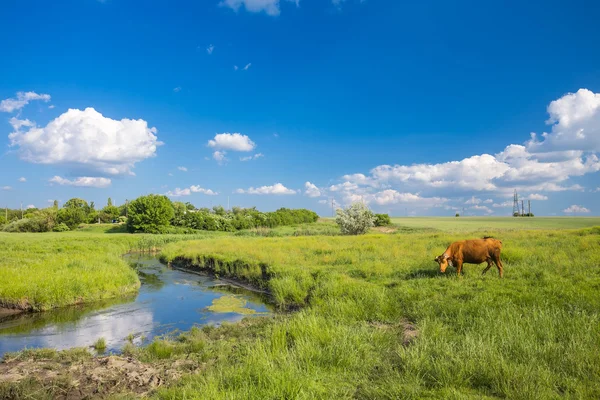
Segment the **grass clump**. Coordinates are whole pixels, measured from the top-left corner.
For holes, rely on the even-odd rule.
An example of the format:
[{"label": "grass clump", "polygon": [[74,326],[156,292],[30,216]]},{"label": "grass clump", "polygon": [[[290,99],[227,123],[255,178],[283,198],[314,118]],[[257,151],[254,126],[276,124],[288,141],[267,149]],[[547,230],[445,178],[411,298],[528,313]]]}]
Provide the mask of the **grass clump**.
[{"label": "grass clump", "polygon": [[99,353],[103,353],[106,349],[107,348],[106,344],[106,340],[103,338],[99,338],[93,345],[92,347]]}]

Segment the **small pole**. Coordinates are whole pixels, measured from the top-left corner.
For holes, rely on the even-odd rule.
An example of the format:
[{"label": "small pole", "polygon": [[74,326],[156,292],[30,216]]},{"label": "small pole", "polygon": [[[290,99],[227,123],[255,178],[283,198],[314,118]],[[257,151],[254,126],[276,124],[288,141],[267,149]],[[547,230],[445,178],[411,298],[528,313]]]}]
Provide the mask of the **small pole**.
[{"label": "small pole", "polygon": [[230,203],[229,196],[227,198],[227,209],[229,212],[230,207]]},{"label": "small pole", "polygon": [[22,201],[20,205],[21,213],[21,219],[23,219],[23,214]]}]

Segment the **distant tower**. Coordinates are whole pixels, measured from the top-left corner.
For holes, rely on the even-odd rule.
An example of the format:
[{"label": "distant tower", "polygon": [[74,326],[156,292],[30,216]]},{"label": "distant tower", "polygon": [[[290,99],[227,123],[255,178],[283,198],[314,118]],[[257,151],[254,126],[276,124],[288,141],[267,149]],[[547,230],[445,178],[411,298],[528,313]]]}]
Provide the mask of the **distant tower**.
[{"label": "distant tower", "polygon": [[528,216],[530,217],[532,216],[531,211],[531,200],[528,200]]},{"label": "distant tower", "polygon": [[525,201],[521,200],[521,216],[525,216],[524,209],[524,202]]},{"label": "distant tower", "polygon": [[514,191],[513,210],[513,216],[518,216],[520,213],[520,209],[518,199],[518,194],[516,188]]}]

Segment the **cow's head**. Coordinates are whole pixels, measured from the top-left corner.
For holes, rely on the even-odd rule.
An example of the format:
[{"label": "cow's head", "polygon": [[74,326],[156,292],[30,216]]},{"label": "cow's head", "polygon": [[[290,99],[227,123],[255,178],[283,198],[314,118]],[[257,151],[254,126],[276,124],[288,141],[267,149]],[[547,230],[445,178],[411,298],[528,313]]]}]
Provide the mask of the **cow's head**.
[{"label": "cow's head", "polygon": [[449,262],[449,256],[444,254],[437,257],[436,257],[434,261],[438,263],[440,267],[440,271],[441,273],[445,273],[447,266],[448,268]]}]

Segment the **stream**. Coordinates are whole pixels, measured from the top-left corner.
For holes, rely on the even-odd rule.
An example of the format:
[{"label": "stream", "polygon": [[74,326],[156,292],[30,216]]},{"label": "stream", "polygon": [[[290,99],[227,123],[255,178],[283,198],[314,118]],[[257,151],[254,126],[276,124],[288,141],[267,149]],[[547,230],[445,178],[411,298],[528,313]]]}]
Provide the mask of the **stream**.
[{"label": "stream", "polygon": [[[125,257],[138,272],[141,283],[140,291],[135,296],[78,306],[73,306],[37,313],[24,313],[0,318],[0,359],[5,353],[18,351],[28,348],[51,348],[59,350],[75,347],[90,347],[100,338],[105,339],[108,352],[118,352],[129,340],[138,345],[150,343],[153,338],[188,330],[194,326],[218,325],[224,322],[236,322],[247,316],[266,315],[272,312],[263,295],[238,287],[209,276],[170,268],[160,263],[157,257],[134,254]],[[234,308],[214,307],[218,312],[207,309],[212,305],[236,303]]]}]

